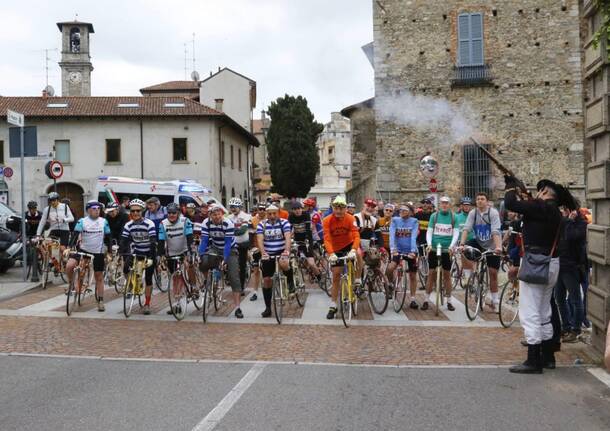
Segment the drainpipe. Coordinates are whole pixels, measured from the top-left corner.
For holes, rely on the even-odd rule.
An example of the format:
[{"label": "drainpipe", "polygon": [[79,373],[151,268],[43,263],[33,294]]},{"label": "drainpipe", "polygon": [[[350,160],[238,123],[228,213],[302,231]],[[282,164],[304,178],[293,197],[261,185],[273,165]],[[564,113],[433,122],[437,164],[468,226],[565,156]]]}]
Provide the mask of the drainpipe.
[{"label": "drainpipe", "polygon": [[141,172],[141,179],[144,179],[144,157],[143,136],[143,122],[141,118],[139,122],[140,130],[140,144]]},{"label": "drainpipe", "polygon": [[222,149],[222,135],[221,131],[225,126],[223,125],[218,127],[218,139],[219,159],[218,157],[219,163],[219,186],[218,193],[219,193],[218,197],[222,202],[222,195],[223,179],[222,170],[223,166]]},{"label": "drainpipe", "polygon": [[251,144],[247,143],[246,150],[246,159],[247,181],[247,193],[248,193],[246,197],[247,203],[248,201],[247,209],[249,212],[251,205],[251,177],[250,156],[250,145]]}]

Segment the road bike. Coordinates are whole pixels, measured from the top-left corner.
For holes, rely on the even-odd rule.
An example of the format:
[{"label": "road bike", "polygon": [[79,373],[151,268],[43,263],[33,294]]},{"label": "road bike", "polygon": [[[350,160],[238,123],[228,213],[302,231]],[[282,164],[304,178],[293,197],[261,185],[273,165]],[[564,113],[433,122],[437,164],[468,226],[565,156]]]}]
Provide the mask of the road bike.
[{"label": "road bike", "polygon": [[476,319],[484,304],[485,298],[489,292],[489,272],[487,264],[487,256],[495,254],[493,250],[488,250],[484,252],[469,246],[463,247],[471,256],[475,263],[475,266],[464,287],[465,293],[465,308],[467,316],[471,321]]},{"label": "road bike", "polygon": [[122,294],[124,290],[126,281],[125,275],[123,272],[123,258],[118,252],[118,245],[113,245],[111,248],[111,253],[106,259],[106,263],[104,273],[104,283],[113,287],[118,294]]},{"label": "road bike", "polygon": [[[373,311],[377,314],[381,315],[386,311],[390,298],[392,295],[388,287],[385,282],[385,278],[383,273],[380,268],[381,264],[381,255],[378,249],[370,247],[365,256],[365,261],[366,265],[364,273],[364,277],[362,283],[366,292]],[[356,291],[356,295],[359,299],[360,295]]]},{"label": "road bike", "polygon": [[292,247],[292,251],[290,255],[290,268],[292,269],[293,279],[295,290],[294,294],[298,304],[302,308],[305,304],[305,284],[304,273],[308,265],[306,256],[301,253],[298,248],[298,243],[294,243]]},{"label": "road bike", "polygon": [[183,320],[187,313],[188,304],[192,302],[197,310],[202,310],[204,303],[204,296],[201,291],[199,286],[203,286],[204,283],[198,284],[200,280],[197,275],[194,258],[188,258],[184,256],[174,256],[167,258],[166,262],[169,261],[173,262],[174,269],[169,276],[169,282],[167,291],[170,309],[173,316],[178,320]]},{"label": "road bike", "polygon": [[435,270],[436,275],[435,292],[435,316],[439,316],[441,307],[444,305],[445,297],[445,289],[442,276],[443,270],[441,262],[442,262],[442,248],[440,244],[438,244],[436,250],[437,266]]},{"label": "road bike", "polygon": [[167,291],[168,287],[169,276],[167,264],[165,256],[161,256],[158,260],[154,270],[153,276],[154,284],[160,291],[164,293]]},{"label": "road bike", "polygon": [[340,288],[339,313],[346,328],[348,328],[351,321],[352,317],[357,315],[357,310],[358,300],[353,288],[353,283],[355,276],[354,260],[346,256],[344,257],[338,258],[338,261],[343,261],[344,263],[343,269],[340,280]]},{"label": "road bike", "polygon": [[451,258],[451,267],[450,274],[451,276],[452,290],[456,290],[458,286],[463,288],[463,268],[461,262],[461,255],[458,253],[452,253]]},{"label": "road bike", "polygon": [[47,288],[49,277],[51,273],[56,277],[60,276],[64,283],[68,281],[65,275],[65,267],[66,261],[60,250],[61,247],[59,239],[53,238],[46,238],[41,240],[39,245],[42,257],[42,274],[41,281],[43,290]]},{"label": "road bike", "polygon": [[316,241],[313,246],[313,252],[315,265],[319,273],[318,278],[314,275],[310,268],[308,268],[311,283],[316,283],[330,298],[331,294],[330,288],[331,286],[331,275],[330,266],[323,245]]},{"label": "road bike", "polygon": [[398,254],[399,262],[394,274],[394,283],[392,291],[392,299],[394,311],[398,314],[403,309],[408,287],[408,278],[407,264],[408,254]]},{"label": "road bike", "polygon": [[503,259],[508,268],[508,279],[504,284],[501,289],[499,309],[499,320],[503,327],[508,328],[514,323],[518,316],[519,310],[519,286],[516,269],[510,265],[510,261],[506,255]]},{"label": "road bike", "polygon": [[146,256],[132,254],[127,256],[131,256],[131,265],[126,278],[125,288],[123,292],[123,310],[125,317],[129,317],[131,315],[136,298],[140,307],[144,306],[145,300],[145,291],[143,281],[144,271],[153,264],[153,261]]},{"label": "road bike", "polygon": [[206,254],[210,258],[219,259],[217,266],[209,270],[207,276],[204,286],[200,293],[203,298],[202,306],[203,316],[203,322],[206,323],[209,318],[209,312],[213,304],[215,311],[219,311],[220,307],[227,301],[223,298],[223,293],[225,289],[225,284],[222,267],[225,266],[221,260],[223,256],[216,253],[210,252]]},{"label": "road bike", "polygon": [[272,258],[275,262],[275,271],[272,278],[272,300],[275,316],[278,324],[281,324],[283,317],[283,310],[285,303],[287,303],[289,298],[288,283],[287,278],[281,269],[279,263],[280,259],[284,256],[273,256]]},{"label": "road bike", "polygon": [[[69,317],[71,315],[76,305],[81,306],[87,294],[92,293],[91,286],[93,285],[94,273],[92,266],[92,262],[94,257],[92,254],[81,252],[72,252],[71,256],[78,256],[79,260],[78,264],[74,269],[66,294],[66,312]],[[96,300],[97,302],[97,292],[95,292]],[[94,286],[92,290],[96,290],[96,286]]]},{"label": "road bike", "polygon": [[418,277],[421,285],[420,289],[425,289],[426,287],[428,277],[429,273],[429,268],[428,255],[426,250],[427,244],[422,244],[417,247],[420,251],[417,261]]}]

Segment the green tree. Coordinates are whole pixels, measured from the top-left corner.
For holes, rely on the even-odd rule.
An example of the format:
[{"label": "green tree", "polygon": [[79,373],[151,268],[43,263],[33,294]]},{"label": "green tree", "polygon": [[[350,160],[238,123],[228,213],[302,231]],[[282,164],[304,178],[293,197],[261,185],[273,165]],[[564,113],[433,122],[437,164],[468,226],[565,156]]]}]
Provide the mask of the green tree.
[{"label": "green tree", "polygon": [[315,182],[315,178],[319,168],[319,158],[316,141],[323,129],[323,125],[315,121],[314,116],[308,107],[307,100],[301,96],[297,97],[286,95],[269,104],[268,112],[272,120],[267,135],[268,156],[273,186],[273,191],[287,197],[306,197]]},{"label": "green tree", "polygon": [[[595,4],[598,11],[601,17],[599,27],[593,36],[593,44],[596,50],[603,38],[607,41],[606,47],[610,47],[610,0],[595,0]],[[607,55],[610,60],[610,50],[608,50]]]}]

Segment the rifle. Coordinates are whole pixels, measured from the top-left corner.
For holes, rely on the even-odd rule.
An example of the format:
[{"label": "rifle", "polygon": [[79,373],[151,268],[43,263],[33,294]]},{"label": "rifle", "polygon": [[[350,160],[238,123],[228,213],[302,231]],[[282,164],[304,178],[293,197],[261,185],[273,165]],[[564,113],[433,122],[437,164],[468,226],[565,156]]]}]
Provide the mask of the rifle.
[{"label": "rifle", "polygon": [[[515,179],[517,178],[513,171],[504,166],[500,161],[496,158],[486,149],[471,136],[470,139],[480,150],[484,152],[487,156],[497,167],[502,173],[508,176],[514,177]],[[524,193],[531,197],[531,195],[521,180],[518,180],[518,186],[522,191]]]}]

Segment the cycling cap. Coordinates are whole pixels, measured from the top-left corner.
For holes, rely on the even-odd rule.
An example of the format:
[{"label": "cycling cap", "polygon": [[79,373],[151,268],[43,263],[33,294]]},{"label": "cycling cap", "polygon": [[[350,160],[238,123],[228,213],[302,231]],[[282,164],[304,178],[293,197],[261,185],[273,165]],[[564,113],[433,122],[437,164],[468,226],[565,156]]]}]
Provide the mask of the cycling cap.
[{"label": "cycling cap", "polygon": [[160,202],[159,198],[152,196],[154,197],[148,198],[146,202],[147,204],[151,203],[160,204]]},{"label": "cycling cap", "polygon": [[350,208],[354,208],[356,207],[354,203],[351,202],[347,204],[347,207]]},{"label": "cycling cap", "polygon": [[28,202],[27,207],[29,209],[37,208],[37,202],[33,201],[29,201],[31,202]]},{"label": "cycling cap", "polygon": [[439,202],[442,202],[451,203],[451,199],[449,197],[445,196],[444,196],[440,198]]},{"label": "cycling cap", "polygon": [[129,206],[129,207],[136,206],[142,208],[140,209],[144,209],[146,206],[146,205],[142,200],[138,199],[134,199],[130,201]]},{"label": "cycling cap", "polygon": [[112,202],[114,203],[112,203],[108,205],[106,210],[107,212],[110,211],[117,210],[119,208],[119,204]]},{"label": "cycling cap", "polygon": [[303,204],[299,201],[294,201],[291,206],[292,209],[301,209],[303,208]]},{"label": "cycling cap", "polygon": [[195,209],[196,208],[196,204],[191,202],[186,204],[186,208],[191,208]]},{"label": "cycling cap", "polygon": [[209,208],[209,212],[212,213],[219,210],[224,213],[224,209],[221,205],[214,203],[215,204],[211,204]]},{"label": "cycling cap", "polygon": [[364,202],[365,206],[376,206],[377,204],[375,200],[371,198],[366,198]]},{"label": "cycling cap", "polygon": [[91,200],[87,202],[86,206],[86,210],[93,209],[99,209],[101,208],[101,204],[99,201],[93,200]]},{"label": "cycling cap", "polygon": [[393,204],[389,203],[387,203],[386,205],[385,203],[384,209],[388,209],[393,210],[395,209],[395,206]]},{"label": "cycling cap", "polygon": [[267,212],[268,211],[277,211],[280,209],[275,205],[271,204],[266,207]]}]

